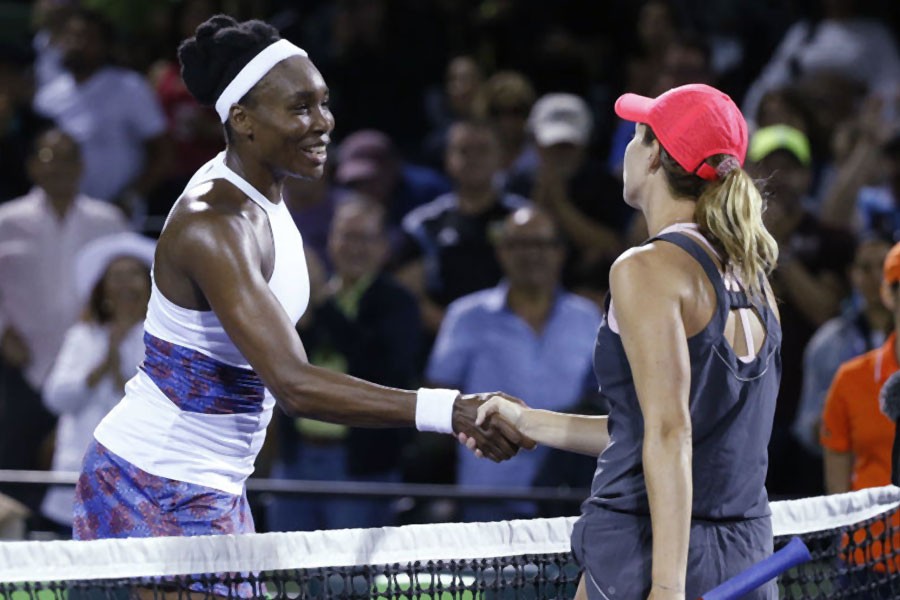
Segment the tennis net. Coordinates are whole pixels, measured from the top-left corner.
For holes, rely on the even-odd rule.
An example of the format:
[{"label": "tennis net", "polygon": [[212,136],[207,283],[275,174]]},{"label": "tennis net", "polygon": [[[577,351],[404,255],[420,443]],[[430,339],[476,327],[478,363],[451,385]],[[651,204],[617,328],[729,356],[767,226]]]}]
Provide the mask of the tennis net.
[{"label": "tennis net", "polygon": [[[178,538],[0,543],[0,598],[15,600],[63,598],[203,598],[217,596],[279,598],[420,598],[427,599],[572,598],[580,573],[569,552],[569,537],[575,517],[487,523],[415,525],[394,528]],[[772,504],[776,550],[794,536],[801,536],[812,553],[813,561],[784,573],[778,583],[783,598],[900,598],[900,530],[900,489],[891,486],[853,493]]]}]

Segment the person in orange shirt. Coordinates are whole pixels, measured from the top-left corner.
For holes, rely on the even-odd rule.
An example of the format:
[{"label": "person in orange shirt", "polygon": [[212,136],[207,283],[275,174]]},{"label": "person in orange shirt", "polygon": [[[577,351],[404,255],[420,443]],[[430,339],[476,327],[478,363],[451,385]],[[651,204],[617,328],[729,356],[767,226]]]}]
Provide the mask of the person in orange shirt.
[{"label": "person in orange shirt", "polygon": [[[890,375],[899,370],[896,337],[894,332],[881,347],[848,361],[841,365],[831,385],[825,403],[820,440],[825,452],[825,481],[827,493],[831,494],[891,484],[891,454],[896,425],[880,411],[878,398],[881,388]],[[900,243],[890,250],[885,260],[881,293],[882,300],[892,313],[895,325],[900,321]]]},{"label": "person in orange shirt", "polygon": [[[833,381],[825,401],[820,438],[824,450],[826,491],[831,494],[889,485],[891,481],[892,449],[896,426],[880,409],[879,394],[887,379],[900,369],[895,331],[882,346],[842,364]],[[840,542],[842,560],[865,568],[852,567],[847,570],[843,584],[850,590],[868,589],[872,595],[867,597],[886,598],[895,596],[882,595],[882,584],[887,584],[886,573],[900,572],[900,557],[894,549],[900,547],[900,513],[895,512],[877,517],[863,527],[844,533]],[[892,313],[895,329],[900,320],[900,244],[895,244],[885,258],[881,291],[882,300]],[[870,587],[873,581],[881,582],[875,590]],[[884,535],[888,528],[894,533],[889,536]]]}]

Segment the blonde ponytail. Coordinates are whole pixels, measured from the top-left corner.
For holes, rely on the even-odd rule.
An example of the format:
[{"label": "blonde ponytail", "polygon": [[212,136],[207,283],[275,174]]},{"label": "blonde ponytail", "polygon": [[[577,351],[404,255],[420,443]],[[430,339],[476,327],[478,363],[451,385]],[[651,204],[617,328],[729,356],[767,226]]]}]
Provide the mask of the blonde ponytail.
[{"label": "blonde ponytail", "polygon": [[724,252],[729,263],[753,297],[760,299],[765,297],[761,284],[762,277],[767,276],[776,266],[778,255],[778,245],[763,223],[763,199],[753,180],[741,167],[732,170],[722,178],[705,186],[697,201],[695,219],[701,231],[711,237]]},{"label": "blonde ponytail", "polygon": [[[753,180],[739,165],[735,157],[721,154],[710,157],[705,161],[721,173],[718,180],[708,181],[688,172],[675,161],[661,144],[660,158],[671,192],[677,196],[697,199],[694,219],[701,231],[718,250],[724,253],[726,261],[725,268],[731,268],[738,276],[752,297],[764,301],[765,295],[761,285],[761,277],[766,276],[776,267],[778,255],[778,244],[765,227],[762,217],[764,201]],[[646,127],[642,142],[647,145],[658,139],[650,127]]]}]

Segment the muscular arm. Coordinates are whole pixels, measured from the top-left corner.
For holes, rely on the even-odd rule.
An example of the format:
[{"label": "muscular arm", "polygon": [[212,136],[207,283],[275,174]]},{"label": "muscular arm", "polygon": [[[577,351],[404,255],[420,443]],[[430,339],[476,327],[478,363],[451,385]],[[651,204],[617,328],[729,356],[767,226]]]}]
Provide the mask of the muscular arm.
[{"label": "muscular arm", "polygon": [[615,263],[610,274],[610,285],[621,337],[632,373],[644,421],[643,468],[649,499],[653,539],[652,560],[652,582],[663,589],[684,592],[692,503],[692,429],[689,409],[690,367],[687,341],[681,309],[682,285],[660,249],[649,246],[626,254]]},{"label": "muscular arm", "polygon": [[[262,257],[249,220],[241,214],[226,214],[203,206],[193,212],[179,216],[171,226],[168,254],[185,276],[197,285],[231,339],[287,413],[359,427],[394,427],[415,425],[416,392],[388,388],[310,365],[294,326],[269,288],[262,274]],[[453,406],[453,428],[478,438],[488,457],[497,460],[515,454],[514,446],[500,436],[488,436],[485,431],[473,425],[478,398],[465,397]],[[516,440],[519,435],[507,429],[508,439]]]}]

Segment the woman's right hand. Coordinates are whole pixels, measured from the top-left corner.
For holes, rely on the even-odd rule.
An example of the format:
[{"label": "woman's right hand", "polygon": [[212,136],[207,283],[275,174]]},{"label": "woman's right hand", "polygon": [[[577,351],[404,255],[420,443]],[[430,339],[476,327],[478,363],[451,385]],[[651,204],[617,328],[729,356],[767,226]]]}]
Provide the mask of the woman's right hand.
[{"label": "woman's right hand", "polygon": [[[496,415],[520,433],[524,435],[520,428],[523,412],[529,408],[520,401],[516,402],[498,395],[492,395],[478,407],[475,425],[482,428],[490,424],[490,419]],[[459,442],[475,453],[480,458],[484,457],[474,438],[460,432],[457,436]],[[527,443],[521,446],[527,449],[533,449],[535,444],[526,436]]]},{"label": "woman's right hand", "polygon": [[527,407],[521,404],[516,403],[499,396],[492,396],[479,407],[476,420],[476,425],[481,426],[488,421],[494,415],[499,415],[517,429],[521,430],[522,416]]}]

